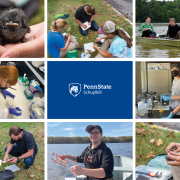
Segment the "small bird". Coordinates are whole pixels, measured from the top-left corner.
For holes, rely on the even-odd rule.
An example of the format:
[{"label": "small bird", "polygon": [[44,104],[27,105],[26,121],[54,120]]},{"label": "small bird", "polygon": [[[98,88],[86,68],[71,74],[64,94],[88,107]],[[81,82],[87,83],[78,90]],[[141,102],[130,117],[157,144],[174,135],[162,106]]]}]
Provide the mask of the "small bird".
[{"label": "small bird", "polygon": [[13,43],[23,40],[23,42],[26,42],[26,39],[23,37],[28,33],[30,33],[29,21],[23,10],[19,8],[10,8],[3,10],[0,14],[0,45],[3,45],[4,41],[12,42]]}]

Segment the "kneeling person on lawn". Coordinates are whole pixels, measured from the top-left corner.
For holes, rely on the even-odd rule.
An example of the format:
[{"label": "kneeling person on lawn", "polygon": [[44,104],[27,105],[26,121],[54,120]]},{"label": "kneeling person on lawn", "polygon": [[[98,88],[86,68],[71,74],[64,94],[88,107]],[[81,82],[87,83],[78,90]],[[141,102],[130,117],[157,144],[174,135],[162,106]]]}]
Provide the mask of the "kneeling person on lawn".
[{"label": "kneeling person on lawn", "polygon": [[79,28],[82,35],[85,36],[88,34],[88,30],[83,30],[82,27],[85,29],[88,27],[82,23],[89,22],[89,25],[91,25],[91,29],[95,30],[93,31],[98,31],[99,28],[96,22],[93,20],[95,16],[95,7],[91,5],[84,5],[86,6],[82,6],[78,8],[75,14],[74,20],[79,24]]},{"label": "kneeling person on lawn", "polygon": [[[9,135],[11,138],[11,140],[8,146],[8,147],[5,148],[5,154],[4,161],[10,160],[9,159],[8,153],[9,154],[13,156],[14,156],[11,160],[10,162],[13,163],[19,163],[21,159],[24,159],[25,166],[24,169],[29,169],[31,165],[33,165],[35,158],[36,155],[38,151],[38,149],[34,138],[33,135],[25,130],[21,129],[17,126],[12,126],[9,131]],[[16,144],[16,145],[13,144],[17,143]]]}]

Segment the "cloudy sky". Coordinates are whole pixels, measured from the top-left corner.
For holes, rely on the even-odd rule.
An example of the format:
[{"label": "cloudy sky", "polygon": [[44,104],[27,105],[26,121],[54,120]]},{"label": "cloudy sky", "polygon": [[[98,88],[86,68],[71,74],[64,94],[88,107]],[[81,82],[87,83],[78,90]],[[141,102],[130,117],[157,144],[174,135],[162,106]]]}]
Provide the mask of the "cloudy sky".
[{"label": "cloudy sky", "polygon": [[132,136],[133,133],[132,132],[133,126],[131,122],[48,122],[48,137],[51,136],[63,136],[67,137],[78,136],[84,137],[85,136],[89,136],[89,135],[85,130],[86,126],[96,124],[101,126],[103,130],[103,135],[106,136],[112,137],[125,136]]}]

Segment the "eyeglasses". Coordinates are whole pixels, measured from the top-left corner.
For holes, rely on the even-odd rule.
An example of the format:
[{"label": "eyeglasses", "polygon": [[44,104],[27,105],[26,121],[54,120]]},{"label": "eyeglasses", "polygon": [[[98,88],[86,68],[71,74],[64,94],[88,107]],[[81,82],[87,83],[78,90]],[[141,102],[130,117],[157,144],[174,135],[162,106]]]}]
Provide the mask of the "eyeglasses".
[{"label": "eyeglasses", "polygon": [[91,132],[88,134],[93,135],[93,134],[96,135],[100,133],[101,132],[97,131],[93,131],[95,132]]}]

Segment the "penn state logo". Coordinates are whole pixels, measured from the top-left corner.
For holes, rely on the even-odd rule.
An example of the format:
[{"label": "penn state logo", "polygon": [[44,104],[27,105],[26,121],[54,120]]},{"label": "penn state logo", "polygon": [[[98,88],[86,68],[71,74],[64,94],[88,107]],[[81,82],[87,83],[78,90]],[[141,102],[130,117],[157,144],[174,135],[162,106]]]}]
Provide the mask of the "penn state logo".
[{"label": "penn state logo", "polygon": [[71,95],[75,97],[79,95],[81,91],[81,84],[77,83],[72,83],[70,84],[69,85],[69,91]]}]

